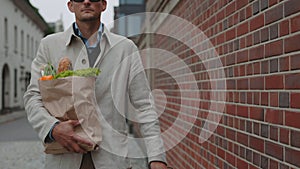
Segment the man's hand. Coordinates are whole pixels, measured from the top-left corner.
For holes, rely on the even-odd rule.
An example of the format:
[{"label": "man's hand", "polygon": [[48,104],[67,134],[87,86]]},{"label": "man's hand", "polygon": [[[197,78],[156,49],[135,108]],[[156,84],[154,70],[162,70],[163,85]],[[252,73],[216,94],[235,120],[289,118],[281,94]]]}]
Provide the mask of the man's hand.
[{"label": "man's hand", "polygon": [[167,169],[167,167],[165,163],[159,162],[151,162],[150,165],[150,169]]},{"label": "man's hand", "polygon": [[78,144],[84,144],[89,146],[93,145],[91,142],[75,134],[74,129],[76,126],[80,125],[80,122],[77,120],[67,120],[69,121],[61,122],[53,128],[52,135],[54,139],[70,152],[82,153],[86,153],[86,151]]}]

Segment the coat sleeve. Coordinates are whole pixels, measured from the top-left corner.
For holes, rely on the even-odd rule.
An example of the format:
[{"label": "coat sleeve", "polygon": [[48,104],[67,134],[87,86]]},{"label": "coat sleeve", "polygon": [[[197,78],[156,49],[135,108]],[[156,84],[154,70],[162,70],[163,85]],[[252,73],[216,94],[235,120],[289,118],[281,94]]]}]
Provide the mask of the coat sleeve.
[{"label": "coat sleeve", "polygon": [[46,109],[44,108],[41,97],[38,84],[38,80],[41,76],[40,69],[41,71],[42,66],[46,64],[50,61],[47,57],[49,53],[47,48],[45,44],[44,45],[44,40],[42,40],[37,53],[36,57],[33,61],[31,67],[31,76],[30,83],[24,95],[24,103],[27,116],[29,122],[37,133],[38,133],[39,138],[44,142],[51,128],[58,120],[50,115]]},{"label": "coat sleeve", "polygon": [[139,124],[140,131],[144,139],[147,150],[148,159],[149,163],[153,161],[160,161],[166,163],[165,150],[163,141],[161,137],[161,133],[159,124],[158,115],[154,108],[154,102],[153,98],[151,94],[151,90],[142,63],[139,53],[135,45],[133,48],[134,50],[130,60],[130,68],[128,85],[129,91],[129,97],[132,104],[137,111],[135,118]]}]

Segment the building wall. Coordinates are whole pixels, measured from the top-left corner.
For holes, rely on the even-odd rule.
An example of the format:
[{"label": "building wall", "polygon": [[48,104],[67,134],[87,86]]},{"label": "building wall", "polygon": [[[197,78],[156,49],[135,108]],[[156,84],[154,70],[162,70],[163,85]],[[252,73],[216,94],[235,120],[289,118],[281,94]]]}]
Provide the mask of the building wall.
[{"label": "building wall", "polygon": [[[44,35],[44,31],[30,18],[19,9],[12,1],[8,0],[4,0],[0,8],[0,76],[1,74],[0,93],[0,110],[4,108],[23,108],[23,94],[25,91],[30,75],[30,69],[31,63],[36,53],[39,43],[41,39]],[[6,94],[3,91],[3,73],[5,65],[8,71],[5,76],[6,82],[5,81]],[[6,95],[4,98],[3,95]]]},{"label": "building wall", "polygon": [[145,1],[143,0],[122,0],[119,2],[119,6],[114,8],[115,15],[114,16],[114,27],[113,32],[114,32],[120,35],[128,37],[134,40],[134,37],[138,35],[140,32],[144,19],[143,17],[136,15],[132,15],[138,13],[145,12]]},{"label": "building wall", "polygon": [[63,32],[64,30],[63,19],[61,14],[60,20],[59,18],[58,20],[54,22],[48,23],[49,27],[51,27],[52,28],[54,32]]},{"label": "building wall", "polygon": [[[161,128],[163,133],[172,127],[176,119],[181,115],[196,119],[188,133],[176,146],[166,152],[169,165],[176,169],[220,168],[225,169],[237,168],[244,169],[266,168],[271,169],[284,168],[288,169],[295,168],[300,168],[300,114],[299,110],[300,88],[300,0],[193,0],[185,1],[181,0],[167,12],[185,19],[202,31],[209,39],[219,56],[212,58],[201,57],[187,45],[173,38],[160,35],[153,35],[143,40],[147,47],[163,49],[181,58],[192,72],[196,80],[200,99],[195,99],[195,90],[180,91],[179,86],[171,75],[163,71],[152,71],[152,80],[153,88],[163,91],[167,99],[166,106],[163,113],[160,117]],[[216,93],[226,93],[225,107],[219,124],[207,141],[203,142],[199,138],[200,133],[204,132],[205,121],[212,125],[214,120],[207,119],[209,113],[213,112],[211,105],[218,106],[224,102],[218,103],[213,98],[212,94],[214,86],[225,79],[218,79],[217,74],[223,71],[226,76],[226,88]],[[198,35],[184,28],[187,25],[170,23],[165,18],[164,22],[157,22],[153,19],[149,27],[157,27],[157,32],[165,32],[165,30],[185,31],[186,37],[191,39],[191,44],[201,48],[205,44],[201,40],[193,42]],[[177,75],[184,78],[190,76],[177,66],[169,67],[173,60],[166,60],[161,56],[145,61],[159,63],[161,69],[168,66],[168,71],[180,71]],[[151,8],[155,5],[168,3],[172,1],[165,0],[153,4],[153,0],[147,2],[147,8],[154,12],[163,12],[162,6]],[[180,105],[190,109],[197,109],[197,113],[186,114],[186,112],[180,112]],[[178,125],[171,135],[175,136],[182,134],[182,126]],[[220,60],[223,66],[214,68],[214,60]],[[166,145],[173,141],[171,137],[164,137]],[[159,99],[155,101],[159,106],[164,104]],[[189,78],[184,85],[189,88]],[[215,112],[214,117],[219,116]]]}]

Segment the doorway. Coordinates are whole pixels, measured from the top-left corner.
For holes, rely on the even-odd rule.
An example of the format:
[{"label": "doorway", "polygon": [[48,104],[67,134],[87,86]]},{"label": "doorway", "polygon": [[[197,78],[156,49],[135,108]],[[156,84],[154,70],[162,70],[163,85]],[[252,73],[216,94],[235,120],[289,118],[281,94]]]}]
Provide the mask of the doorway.
[{"label": "doorway", "polygon": [[7,64],[5,64],[3,68],[2,75],[2,113],[5,113],[9,111],[10,103],[10,88],[11,84],[10,79],[10,75],[9,68]]}]

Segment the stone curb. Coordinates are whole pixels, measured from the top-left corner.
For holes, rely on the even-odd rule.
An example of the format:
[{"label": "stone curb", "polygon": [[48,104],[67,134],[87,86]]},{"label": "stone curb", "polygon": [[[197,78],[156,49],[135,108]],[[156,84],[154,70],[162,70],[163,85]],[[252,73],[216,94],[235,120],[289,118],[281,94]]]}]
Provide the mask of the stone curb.
[{"label": "stone curb", "polygon": [[26,114],[25,110],[20,110],[16,111],[2,115],[0,115],[0,124],[1,124],[11,121],[16,120],[18,119],[26,116]]}]

